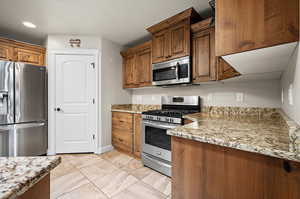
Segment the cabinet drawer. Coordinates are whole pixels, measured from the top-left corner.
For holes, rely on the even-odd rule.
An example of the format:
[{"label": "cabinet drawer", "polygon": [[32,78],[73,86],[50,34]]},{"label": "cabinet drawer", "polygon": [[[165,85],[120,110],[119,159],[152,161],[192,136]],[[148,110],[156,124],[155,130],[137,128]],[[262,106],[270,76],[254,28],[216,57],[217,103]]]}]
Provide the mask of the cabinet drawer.
[{"label": "cabinet drawer", "polygon": [[27,50],[21,48],[17,48],[16,51],[17,57],[17,61],[20,62],[24,62],[36,65],[44,65],[44,54],[40,52],[37,51]]},{"label": "cabinet drawer", "polygon": [[132,140],[133,142],[133,136],[132,132],[128,131],[121,130],[117,129],[113,129],[112,134],[112,142],[113,146],[122,150],[132,153],[133,149]]},{"label": "cabinet drawer", "polygon": [[13,54],[13,47],[12,47],[8,45],[2,44],[0,42],[0,59],[3,60],[12,60]]},{"label": "cabinet drawer", "polygon": [[124,113],[114,112],[112,114],[112,128],[115,129],[127,130],[132,131],[133,127],[132,128],[133,122],[133,118],[132,114],[128,113]]}]

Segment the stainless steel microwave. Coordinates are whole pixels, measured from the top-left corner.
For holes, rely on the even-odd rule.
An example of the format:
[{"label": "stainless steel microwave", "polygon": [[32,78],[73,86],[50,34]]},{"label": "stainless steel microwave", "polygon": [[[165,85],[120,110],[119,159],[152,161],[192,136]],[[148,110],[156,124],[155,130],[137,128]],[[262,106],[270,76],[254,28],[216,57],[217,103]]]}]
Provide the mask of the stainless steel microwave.
[{"label": "stainless steel microwave", "polygon": [[191,82],[191,72],[190,57],[188,56],[186,57],[185,57],[161,63],[153,64],[152,67],[152,84],[158,86],[166,85],[179,84],[186,84]]}]

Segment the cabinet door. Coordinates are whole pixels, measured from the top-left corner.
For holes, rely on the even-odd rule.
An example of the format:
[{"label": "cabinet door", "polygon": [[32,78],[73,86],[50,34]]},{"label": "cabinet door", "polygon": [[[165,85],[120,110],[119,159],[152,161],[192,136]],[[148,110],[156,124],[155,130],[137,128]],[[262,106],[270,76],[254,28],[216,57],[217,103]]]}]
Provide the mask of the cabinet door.
[{"label": "cabinet door", "polygon": [[267,47],[299,40],[299,0],[251,0],[247,1],[243,0],[216,0],[216,55],[220,56],[242,52],[255,49]]},{"label": "cabinet door", "polygon": [[134,114],[134,155],[139,158],[141,157],[141,129],[142,131],[141,127],[142,117],[141,119],[141,114]]},{"label": "cabinet door", "polygon": [[40,66],[44,65],[44,54],[40,52],[26,49],[20,48],[16,48],[15,51],[16,51],[17,59],[18,62],[22,62],[31,64],[36,65],[40,65]]},{"label": "cabinet door", "polygon": [[148,86],[152,85],[152,74],[151,55],[151,48],[149,48],[141,51],[136,54],[136,66],[138,73],[137,75],[139,79],[139,85],[140,87],[144,86]]},{"label": "cabinet door", "polygon": [[190,26],[187,19],[184,21],[176,25],[169,28],[169,39],[170,51],[169,49],[170,55],[172,57],[168,57],[168,59],[172,59],[186,56],[190,54]]},{"label": "cabinet door", "polygon": [[194,34],[193,37],[193,44],[192,42],[193,50],[193,83],[202,82],[216,80],[216,71],[217,65],[215,57],[214,36],[214,29],[207,29],[209,30],[202,31]]},{"label": "cabinet door", "polygon": [[154,34],[153,33],[152,44],[152,57],[153,63],[163,62],[164,61],[171,57],[170,55],[169,48],[169,41],[168,37],[169,33],[168,29],[164,29],[164,30],[158,32]]},{"label": "cabinet door", "polygon": [[0,60],[12,60],[13,58],[13,47],[9,46],[10,45],[0,43]]},{"label": "cabinet door", "polygon": [[123,81],[123,87],[126,88],[131,88],[138,87],[138,75],[135,64],[135,55],[129,55],[124,58],[123,59],[123,76],[124,74]]},{"label": "cabinet door", "polygon": [[133,114],[127,113],[112,112],[112,143],[114,147],[121,150],[130,153],[134,152],[133,151]]}]

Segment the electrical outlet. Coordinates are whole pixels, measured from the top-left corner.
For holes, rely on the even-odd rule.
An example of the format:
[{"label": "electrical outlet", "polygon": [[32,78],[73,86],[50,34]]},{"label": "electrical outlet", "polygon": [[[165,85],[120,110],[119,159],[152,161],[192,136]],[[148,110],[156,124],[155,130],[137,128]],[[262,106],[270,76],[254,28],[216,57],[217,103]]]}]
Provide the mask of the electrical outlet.
[{"label": "electrical outlet", "polygon": [[289,105],[293,106],[294,105],[293,100],[293,84],[291,84],[289,85],[288,94],[288,99]]},{"label": "electrical outlet", "polygon": [[236,101],[239,102],[243,102],[244,100],[244,93],[236,93]]}]

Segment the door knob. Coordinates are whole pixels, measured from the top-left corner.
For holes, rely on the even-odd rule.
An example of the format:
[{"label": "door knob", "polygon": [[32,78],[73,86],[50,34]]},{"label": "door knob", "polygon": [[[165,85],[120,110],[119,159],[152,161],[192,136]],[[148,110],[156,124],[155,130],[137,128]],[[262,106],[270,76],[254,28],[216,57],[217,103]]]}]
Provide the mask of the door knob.
[{"label": "door knob", "polygon": [[60,110],[62,109],[58,107],[58,108],[53,109],[58,112],[62,111]]}]

